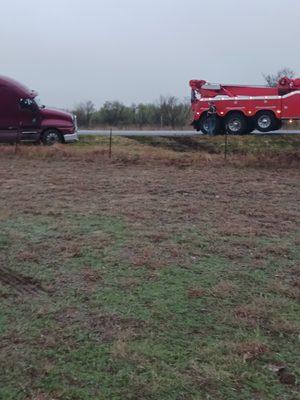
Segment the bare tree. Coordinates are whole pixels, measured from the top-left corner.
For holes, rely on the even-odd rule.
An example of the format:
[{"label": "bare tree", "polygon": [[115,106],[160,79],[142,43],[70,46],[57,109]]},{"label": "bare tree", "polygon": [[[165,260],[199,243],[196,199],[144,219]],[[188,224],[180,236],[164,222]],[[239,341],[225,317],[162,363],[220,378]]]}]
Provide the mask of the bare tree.
[{"label": "bare tree", "polygon": [[73,111],[77,116],[78,121],[79,125],[83,126],[90,127],[92,117],[96,110],[93,102],[89,100],[90,101],[83,102],[77,105]]},{"label": "bare tree", "polygon": [[292,79],[296,76],[295,71],[287,67],[283,67],[285,68],[281,68],[277,73],[273,74],[263,74],[263,76],[266,82],[269,87],[276,87],[278,83],[279,80],[284,77],[288,77],[288,78]]},{"label": "bare tree", "polygon": [[172,96],[165,97],[161,95],[159,102],[159,107],[161,119],[161,126],[169,126],[173,129],[178,126],[184,126],[187,122],[187,118],[188,114],[189,107],[188,105],[188,109],[185,103],[181,103],[176,97]]}]

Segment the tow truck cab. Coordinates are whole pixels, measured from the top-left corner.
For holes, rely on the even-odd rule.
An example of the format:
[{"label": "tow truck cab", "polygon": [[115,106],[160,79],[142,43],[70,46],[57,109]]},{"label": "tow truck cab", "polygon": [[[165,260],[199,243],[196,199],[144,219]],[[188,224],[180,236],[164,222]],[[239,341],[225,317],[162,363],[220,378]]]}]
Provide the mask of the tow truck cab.
[{"label": "tow truck cab", "polygon": [[18,141],[25,142],[40,142],[49,145],[59,142],[64,143],[78,141],[76,116],[64,111],[47,108],[39,104],[37,97],[37,92],[31,90],[14,80],[6,77],[0,76],[0,142],[14,142]]}]

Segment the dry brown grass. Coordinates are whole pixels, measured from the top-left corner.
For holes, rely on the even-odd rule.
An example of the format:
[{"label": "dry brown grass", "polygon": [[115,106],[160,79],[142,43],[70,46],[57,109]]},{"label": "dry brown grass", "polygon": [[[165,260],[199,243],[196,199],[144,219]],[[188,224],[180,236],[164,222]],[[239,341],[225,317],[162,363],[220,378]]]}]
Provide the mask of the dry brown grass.
[{"label": "dry brown grass", "polygon": [[195,299],[200,298],[206,295],[208,291],[203,288],[199,287],[191,287],[193,288],[189,288],[188,293],[188,297],[191,299]]},{"label": "dry brown grass", "polygon": [[[51,147],[39,146],[29,146],[19,145],[16,151],[15,146],[0,146],[0,157],[14,157],[28,159],[59,160],[70,160],[96,163],[110,163],[128,165],[141,165],[150,164],[171,166],[175,166],[179,168],[198,167],[203,167],[213,165],[221,167],[225,162],[223,153],[210,154],[204,150],[199,152],[189,151],[179,153],[172,150],[159,147],[154,147],[142,145],[123,138],[113,147],[113,158],[109,160],[107,146],[92,144],[88,146],[76,146],[56,145]],[[226,164],[241,168],[250,167],[261,167],[268,168],[277,166],[281,168],[295,168],[300,166],[300,157],[299,152],[295,150],[285,151],[277,151],[263,150],[253,154],[237,153],[229,155]]]},{"label": "dry brown grass", "polygon": [[252,341],[254,342],[250,342],[238,343],[233,346],[233,350],[240,356],[242,356],[244,362],[251,361],[252,361],[261,357],[270,351],[269,347],[265,344],[258,341]]},{"label": "dry brown grass", "polygon": [[267,288],[267,291],[273,293],[278,293],[290,298],[298,300],[300,300],[300,288],[296,285],[298,285],[298,281],[292,282],[292,285],[289,285],[276,279],[272,280],[271,280]]},{"label": "dry brown grass", "polygon": [[270,324],[270,330],[274,333],[280,335],[288,335],[286,336],[293,335],[299,335],[300,333],[300,328],[299,323],[295,322],[296,321],[291,321],[287,319],[283,316],[276,316],[278,317],[273,317]]},{"label": "dry brown grass", "polygon": [[258,304],[252,303],[254,304],[240,305],[234,308],[234,316],[237,322],[237,324],[245,324],[245,325],[253,328],[258,327],[265,322],[264,321],[264,320],[268,314],[263,304]]},{"label": "dry brown grass", "polygon": [[220,281],[220,282],[210,289],[210,294],[215,297],[220,298],[225,298],[230,296],[238,290],[237,286],[233,283],[228,281]]}]

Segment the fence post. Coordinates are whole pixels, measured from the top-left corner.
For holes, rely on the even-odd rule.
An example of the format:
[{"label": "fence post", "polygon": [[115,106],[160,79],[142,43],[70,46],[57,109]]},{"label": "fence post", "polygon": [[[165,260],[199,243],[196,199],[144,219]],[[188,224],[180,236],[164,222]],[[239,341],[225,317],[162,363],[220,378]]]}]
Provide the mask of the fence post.
[{"label": "fence post", "polygon": [[227,160],[228,150],[228,132],[226,128],[225,133],[224,141],[225,139],[224,154],[224,159]]},{"label": "fence post", "polygon": [[110,129],[109,144],[109,157],[111,160],[112,154],[112,128]]},{"label": "fence post", "polygon": [[20,132],[19,129],[16,136],[15,147],[15,154],[17,154],[18,150],[18,148],[20,140]]}]

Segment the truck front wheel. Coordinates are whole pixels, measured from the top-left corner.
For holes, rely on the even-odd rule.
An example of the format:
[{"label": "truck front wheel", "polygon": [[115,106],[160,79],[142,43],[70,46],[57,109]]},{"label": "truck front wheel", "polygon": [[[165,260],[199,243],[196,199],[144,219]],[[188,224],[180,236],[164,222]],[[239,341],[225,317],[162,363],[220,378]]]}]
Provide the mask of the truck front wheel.
[{"label": "truck front wheel", "polygon": [[278,123],[279,120],[275,117],[274,113],[271,111],[265,110],[267,111],[261,111],[257,113],[255,117],[255,121],[256,129],[260,131],[261,132],[268,132],[274,130],[276,130],[276,128],[279,124]]},{"label": "truck front wheel", "polygon": [[55,129],[47,129],[47,130],[43,132],[41,138],[41,142],[45,145],[53,145],[57,143],[62,143],[62,137],[60,133],[60,132]]},{"label": "truck front wheel", "polygon": [[226,116],[225,121],[225,126],[226,132],[232,135],[242,135],[246,133],[248,127],[246,118],[242,113],[236,112],[234,112]]},{"label": "truck front wheel", "polygon": [[207,113],[204,113],[198,121],[198,129],[196,130],[200,130],[206,135],[214,135],[221,134],[222,129],[222,125],[221,120],[217,115],[214,117],[215,119],[213,122],[213,130],[214,131],[210,132],[210,125],[209,127],[210,122]]}]

